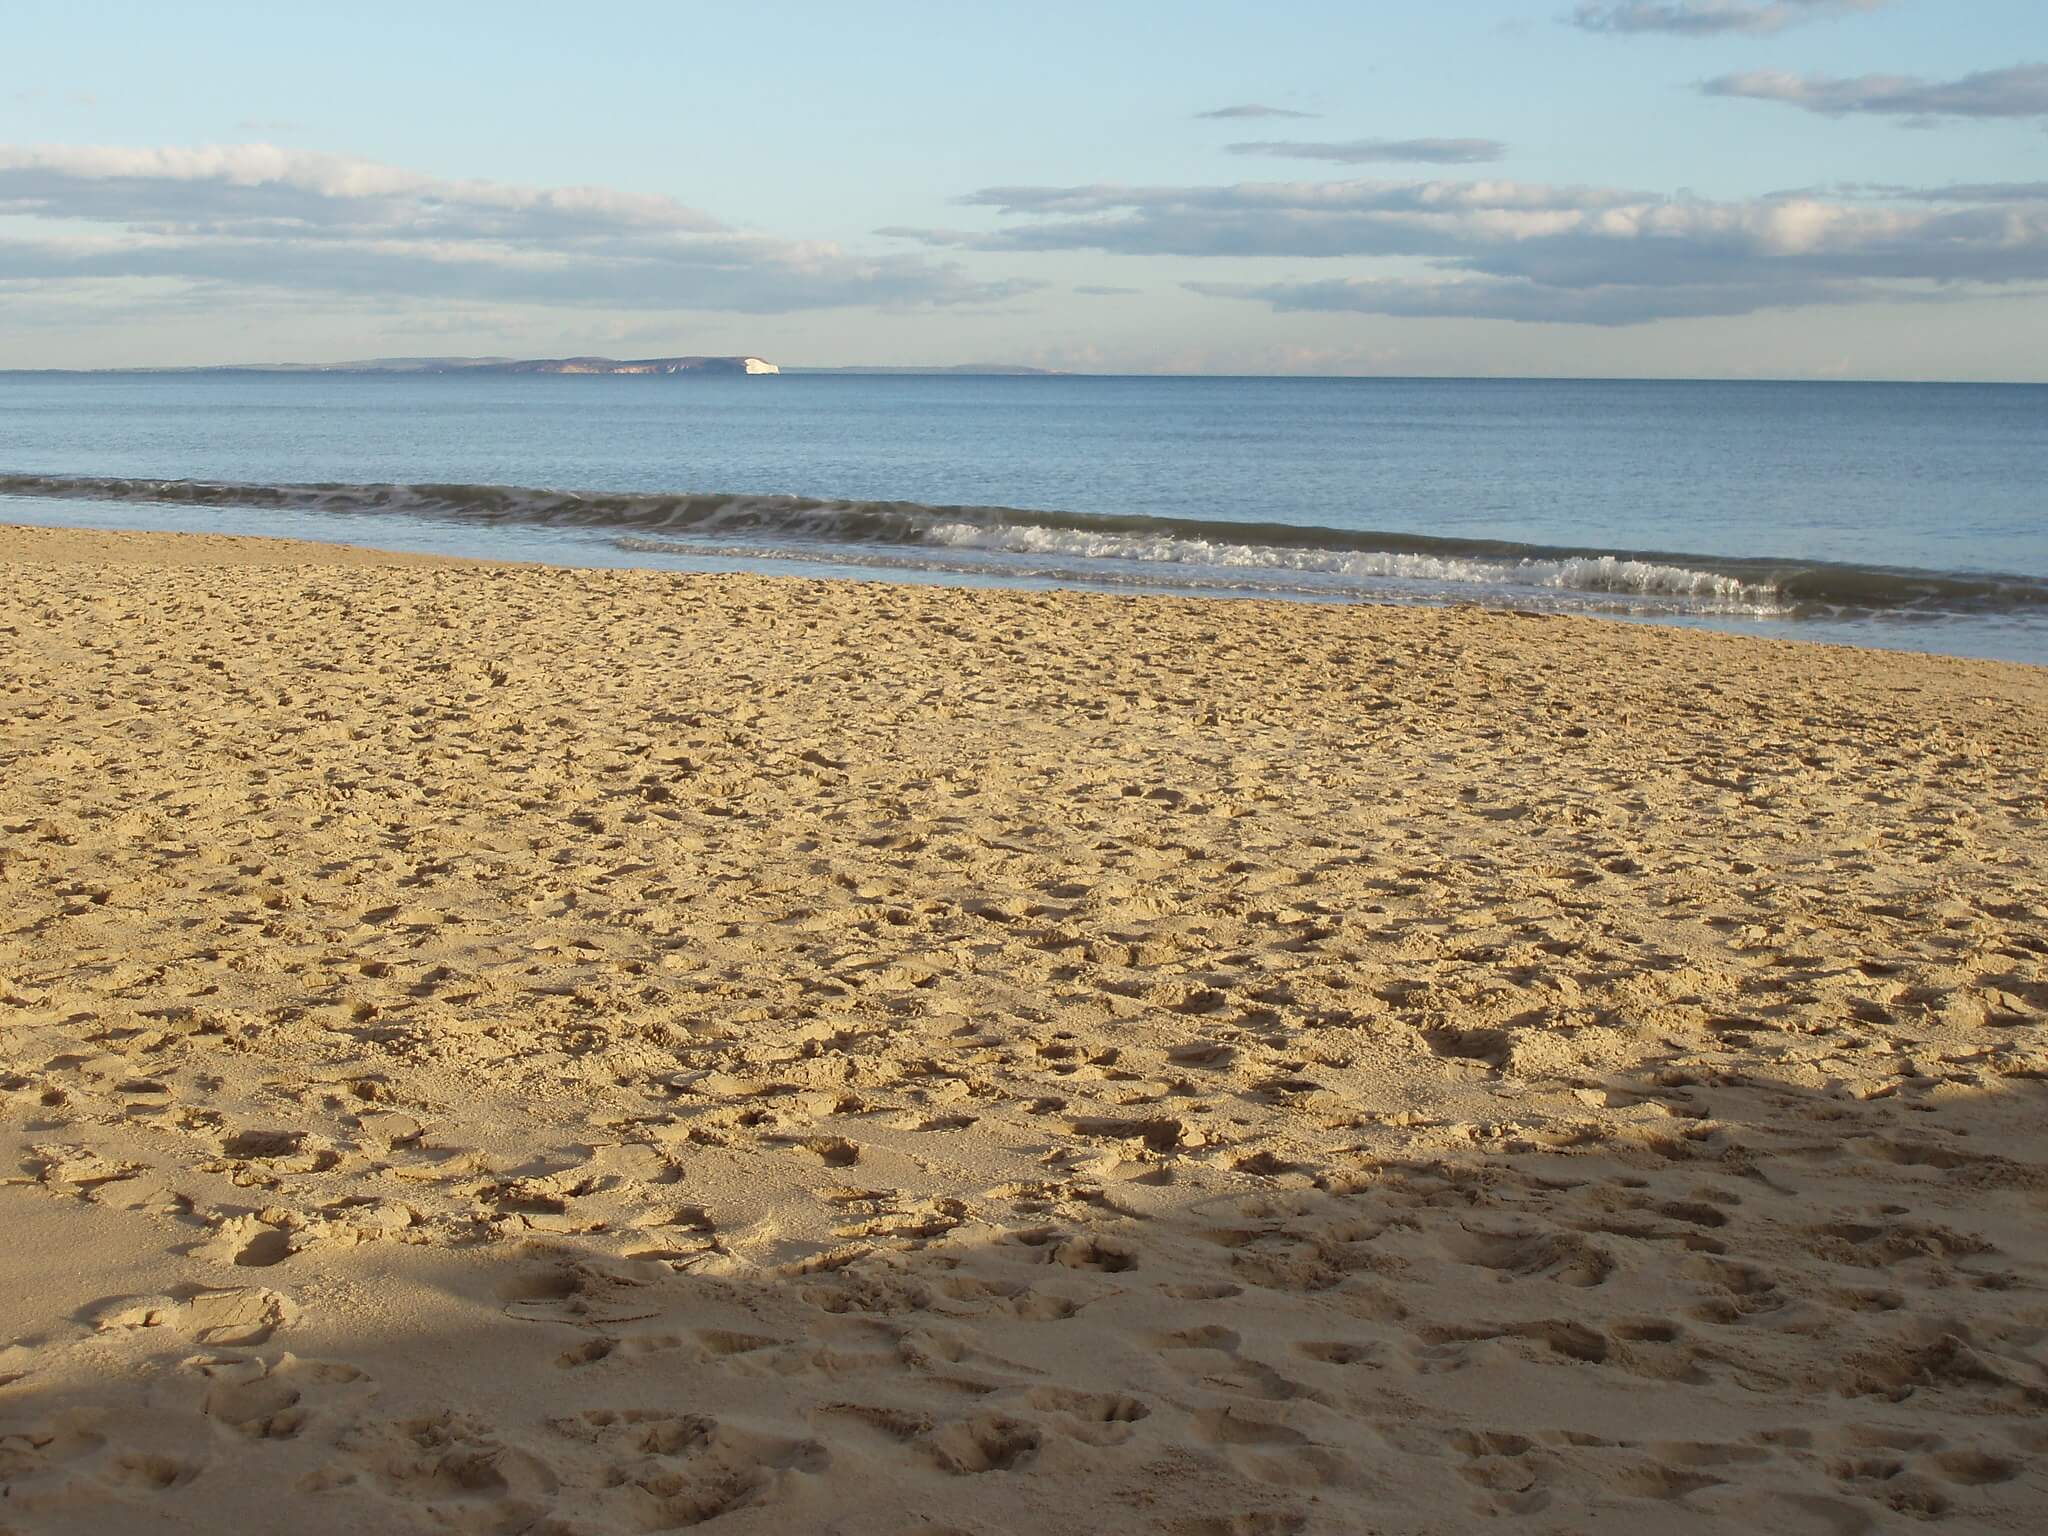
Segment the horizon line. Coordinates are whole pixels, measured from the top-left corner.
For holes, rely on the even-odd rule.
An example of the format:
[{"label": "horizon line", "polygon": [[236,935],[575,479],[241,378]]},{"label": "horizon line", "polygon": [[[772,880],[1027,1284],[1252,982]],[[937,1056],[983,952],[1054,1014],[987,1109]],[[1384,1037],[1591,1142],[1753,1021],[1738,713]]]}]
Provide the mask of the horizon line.
[{"label": "horizon line", "polygon": [[[784,378],[808,372],[879,376],[969,377],[1018,379],[1110,379],[1337,382],[1736,384],[1826,384],[1982,387],[2048,387],[2048,378],[1972,378],[1909,376],[1850,376],[1706,374],[1544,374],[1217,372],[1129,371],[1049,368],[1036,365],[957,363],[873,364],[788,363],[778,365]],[[225,373],[247,373],[286,378],[308,374],[431,377],[453,377],[465,371],[459,368],[440,371],[330,363],[196,363],[107,365],[94,367],[0,366],[0,376],[49,375],[76,377]],[[533,374],[516,377],[576,378],[641,377],[637,375]],[[707,373],[702,378],[722,378],[726,375]],[[760,358],[759,353],[729,355]],[[562,354],[595,357],[599,354]]]}]

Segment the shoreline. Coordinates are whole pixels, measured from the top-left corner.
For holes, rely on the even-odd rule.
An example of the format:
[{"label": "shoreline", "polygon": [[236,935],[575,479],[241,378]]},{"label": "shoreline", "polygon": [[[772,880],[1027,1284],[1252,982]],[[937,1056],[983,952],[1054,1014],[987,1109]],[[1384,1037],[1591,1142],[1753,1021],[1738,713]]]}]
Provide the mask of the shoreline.
[{"label": "shoreline", "polygon": [[1184,1536],[1456,1529],[1501,1514],[1577,1529],[1882,1529],[1901,1512],[2018,1532],[2048,1498],[2047,1286],[2048,674],[2038,667],[1559,615],[516,565],[261,538],[0,527],[0,1124],[11,1243],[0,1265],[0,1532],[263,1527],[289,1499],[295,1529],[896,1530],[1126,1526]]},{"label": "shoreline", "polygon": [[[1630,388],[1646,385],[1696,386],[1859,388],[2048,389],[2048,379],[1919,377],[1854,378],[1736,375],[1356,374],[1257,373],[1253,374],[1121,373],[973,365],[790,365],[784,366],[781,377],[904,378],[1050,378],[1129,382],[1178,381],[1225,384],[1251,381],[1304,383],[1514,385],[1538,384],[1611,385]],[[282,376],[351,376],[377,378],[420,375],[403,370],[377,370],[334,364],[255,363],[0,368],[0,375],[79,377],[143,377],[249,373]]]},{"label": "shoreline", "polygon": [[[746,556],[729,551],[697,555],[679,546],[673,553],[627,537],[615,542],[624,554],[729,563],[740,568],[725,570],[635,562],[590,563],[588,547],[553,558],[444,553],[337,537],[330,539],[304,529],[274,534],[105,527],[53,522],[13,522],[0,515],[0,535],[22,532],[114,538],[236,540],[278,544],[294,549],[351,551],[384,558],[583,572],[640,572],[689,580],[736,576],[766,580],[872,584],[899,589],[1010,593],[1063,593],[1102,598],[1323,608],[1357,607],[1396,612],[1465,611],[1643,627],[1756,642],[1847,650],[1869,655],[1912,657],[2048,670],[2048,662],[1915,648],[1841,636],[1843,625],[1825,620],[1752,620],[1748,629],[1731,627],[1741,621],[1714,615],[1591,612],[1515,606],[1512,595],[1430,598],[1338,591],[1225,591],[1132,584],[1126,587],[984,572],[952,572],[943,567],[866,567],[853,563],[835,565],[828,553],[811,560],[762,555],[749,567]],[[1830,632],[1808,637],[1795,632],[1805,626]],[[1865,617],[1854,624],[1866,629],[1880,621]],[[818,570],[777,569],[784,563]]]}]

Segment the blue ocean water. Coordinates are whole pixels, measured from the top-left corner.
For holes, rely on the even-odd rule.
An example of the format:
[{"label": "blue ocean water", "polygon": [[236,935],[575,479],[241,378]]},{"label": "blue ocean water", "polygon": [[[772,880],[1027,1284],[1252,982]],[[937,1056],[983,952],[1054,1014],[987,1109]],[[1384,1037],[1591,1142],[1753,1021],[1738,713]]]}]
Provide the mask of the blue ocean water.
[{"label": "blue ocean water", "polygon": [[550,563],[850,574],[912,580],[1548,608],[1814,639],[2048,663],[2048,387],[1988,385],[903,376],[681,377],[215,373],[138,375],[0,374],[0,521],[262,533]]}]

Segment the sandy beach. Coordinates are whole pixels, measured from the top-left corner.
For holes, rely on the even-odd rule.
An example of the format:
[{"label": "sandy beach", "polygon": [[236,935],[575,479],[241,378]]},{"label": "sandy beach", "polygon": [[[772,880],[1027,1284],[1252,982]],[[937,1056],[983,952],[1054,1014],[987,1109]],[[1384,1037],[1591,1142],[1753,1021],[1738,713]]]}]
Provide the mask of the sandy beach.
[{"label": "sandy beach", "polygon": [[1161,599],[462,564],[280,542],[1,529],[0,644],[0,1532],[912,1533],[1800,1532],[2039,1531],[2048,1489],[2048,670],[1500,612]]}]

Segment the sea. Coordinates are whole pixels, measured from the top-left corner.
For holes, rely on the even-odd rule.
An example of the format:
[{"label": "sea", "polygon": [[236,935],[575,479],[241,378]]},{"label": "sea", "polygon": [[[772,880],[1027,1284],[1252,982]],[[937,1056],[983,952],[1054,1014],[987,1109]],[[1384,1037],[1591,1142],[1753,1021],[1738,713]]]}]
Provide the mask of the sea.
[{"label": "sea", "polygon": [[1350,603],[1452,604],[1592,615],[1788,638],[2048,664],[2048,385],[807,374],[664,377],[221,372],[128,374],[0,373],[0,523],[268,535],[581,568],[617,566]]}]

